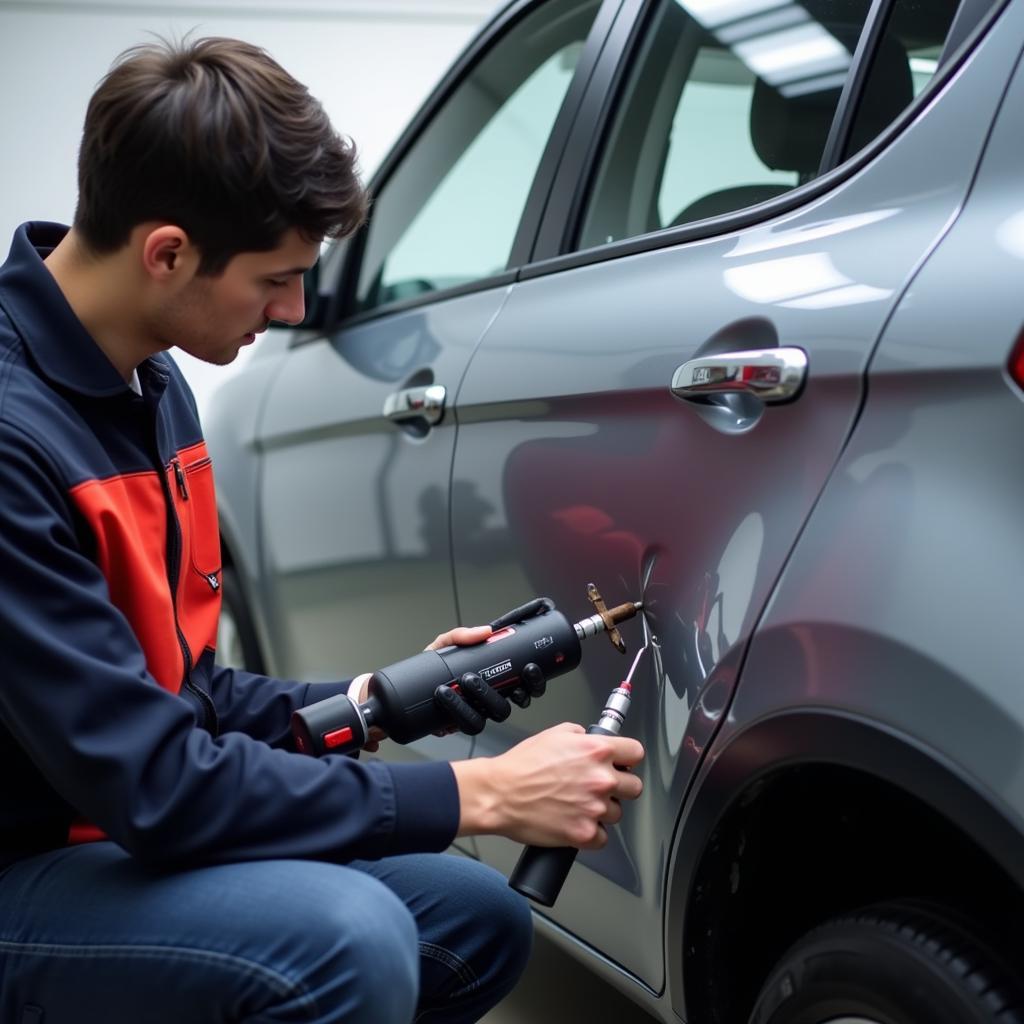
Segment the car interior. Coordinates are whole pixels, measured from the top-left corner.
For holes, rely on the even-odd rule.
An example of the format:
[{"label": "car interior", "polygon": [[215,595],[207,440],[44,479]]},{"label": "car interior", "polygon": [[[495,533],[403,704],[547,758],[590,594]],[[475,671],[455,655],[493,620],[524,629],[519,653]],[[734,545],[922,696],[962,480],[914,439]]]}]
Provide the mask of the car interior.
[{"label": "car interior", "polygon": [[[685,0],[666,0],[655,13],[656,20],[637,56],[594,183],[578,245],[585,248],[722,215],[760,204],[818,176],[831,127],[869,7],[865,0],[830,3],[820,0],[790,5],[757,36],[757,23],[704,26],[687,9]],[[954,0],[928,5],[897,3],[867,72],[867,84],[843,158],[863,148],[901,114],[931,76],[957,6]],[[779,26],[832,56],[825,60],[764,71],[767,44]]]}]

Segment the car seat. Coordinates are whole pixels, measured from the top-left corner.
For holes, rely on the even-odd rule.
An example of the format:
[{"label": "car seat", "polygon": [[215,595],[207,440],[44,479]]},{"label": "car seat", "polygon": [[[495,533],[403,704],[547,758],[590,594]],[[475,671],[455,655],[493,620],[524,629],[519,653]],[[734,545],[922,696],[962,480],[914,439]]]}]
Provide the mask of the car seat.
[{"label": "car seat", "polygon": [[[777,88],[758,78],[753,89],[750,111],[751,142],[760,160],[770,170],[795,171],[801,184],[817,176],[842,86],[786,96]],[[861,97],[852,136],[847,145],[847,155],[862,148],[892,122],[913,99],[913,83],[906,51],[893,36],[885,36],[869,70],[868,85]],[[716,216],[758,204],[790,190],[795,186],[777,182],[729,187],[703,196],[686,206],[671,222],[671,226]],[[847,34],[830,29],[841,37]]]}]

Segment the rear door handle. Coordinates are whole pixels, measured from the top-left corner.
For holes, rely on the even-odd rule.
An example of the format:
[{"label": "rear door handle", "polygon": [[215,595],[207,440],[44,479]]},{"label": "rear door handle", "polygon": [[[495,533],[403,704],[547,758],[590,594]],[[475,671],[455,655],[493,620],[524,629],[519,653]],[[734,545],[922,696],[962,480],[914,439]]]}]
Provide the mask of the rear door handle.
[{"label": "rear door handle", "polygon": [[403,389],[389,395],[385,400],[383,408],[383,415],[395,423],[416,419],[421,419],[432,425],[438,423],[443,415],[446,398],[446,388],[440,383]]},{"label": "rear door handle", "polygon": [[806,351],[796,347],[781,347],[772,349],[741,351],[700,357],[687,361],[674,371],[671,386],[672,393],[682,399],[691,400],[713,395],[733,393],[743,393],[755,396],[766,404],[777,404],[793,400],[798,396],[806,380],[808,361]]}]

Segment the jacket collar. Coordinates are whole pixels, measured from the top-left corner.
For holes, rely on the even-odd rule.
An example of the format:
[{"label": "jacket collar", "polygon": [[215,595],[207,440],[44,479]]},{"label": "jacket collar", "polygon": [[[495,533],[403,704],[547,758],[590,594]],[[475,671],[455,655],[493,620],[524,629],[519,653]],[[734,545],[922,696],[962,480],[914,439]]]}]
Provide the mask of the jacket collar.
[{"label": "jacket collar", "polygon": [[[62,386],[89,396],[102,397],[131,393],[131,389],[74,313],[43,261],[67,233],[67,226],[46,222],[29,222],[16,230],[8,259],[0,269],[0,305],[6,311],[34,360],[49,379]],[[139,377],[167,381],[163,369],[151,374],[143,363]]]}]

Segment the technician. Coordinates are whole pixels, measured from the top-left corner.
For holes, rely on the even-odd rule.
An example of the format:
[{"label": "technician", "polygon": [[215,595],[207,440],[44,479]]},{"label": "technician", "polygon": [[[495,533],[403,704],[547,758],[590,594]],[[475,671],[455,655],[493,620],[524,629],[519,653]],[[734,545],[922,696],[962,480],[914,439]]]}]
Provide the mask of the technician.
[{"label": "technician", "polygon": [[[300,755],[290,745],[291,710],[347,688],[348,681],[314,686],[214,666],[221,578],[212,472],[191,394],[166,351],[174,345],[207,362],[226,364],[271,321],[298,322],[303,318],[302,274],[316,262],[322,240],[355,231],[366,211],[351,146],[334,132],[319,103],[261,49],[230,39],[140,47],[123,54],[90,100],[79,157],[79,200],[72,228],[38,222],[19,227],[0,277],[0,762],[0,1020],[14,1024],[170,1024],[476,1021],[512,988],[528,958],[530,913],[500,875],[470,859],[439,854],[458,836],[492,833],[523,843],[598,847],[642,784],[628,771],[644,754],[632,739],[590,736],[573,723],[550,729],[491,759],[414,766]],[[433,645],[479,641],[488,627],[446,632]]]}]

